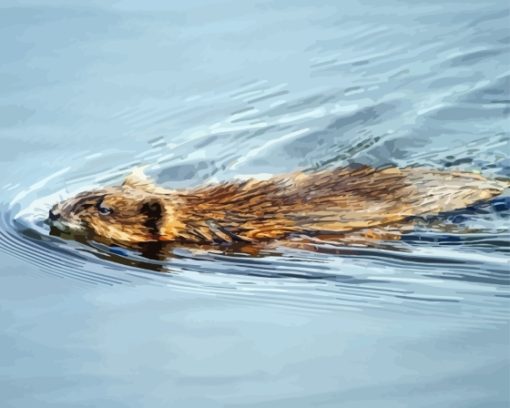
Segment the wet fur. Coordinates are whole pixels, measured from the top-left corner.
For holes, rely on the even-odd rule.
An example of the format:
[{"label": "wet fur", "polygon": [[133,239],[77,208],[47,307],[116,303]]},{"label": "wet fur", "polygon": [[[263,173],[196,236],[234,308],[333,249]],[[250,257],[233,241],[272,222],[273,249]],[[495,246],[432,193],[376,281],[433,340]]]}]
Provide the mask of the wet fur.
[{"label": "wet fur", "polygon": [[[89,238],[126,245],[150,242],[174,242],[190,244],[256,244],[270,240],[312,241],[317,237],[348,241],[367,236],[384,239],[401,230],[412,217],[442,213],[459,209],[501,194],[508,183],[488,179],[472,173],[454,173],[421,168],[395,168],[375,169],[363,165],[311,173],[294,173],[265,180],[233,181],[186,190],[166,190],[155,186],[141,174],[129,176],[121,186],[83,193],[52,208],[60,217],[59,225],[84,234]],[[100,207],[112,212],[105,216],[99,212]]]}]

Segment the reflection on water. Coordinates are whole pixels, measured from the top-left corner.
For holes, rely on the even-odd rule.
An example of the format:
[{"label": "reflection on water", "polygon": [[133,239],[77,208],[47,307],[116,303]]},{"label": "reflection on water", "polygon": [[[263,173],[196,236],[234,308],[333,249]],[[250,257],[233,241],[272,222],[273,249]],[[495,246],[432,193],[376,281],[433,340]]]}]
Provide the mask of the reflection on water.
[{"label": "reflection on water", "polygon": [[[317,5],[302,1],[210,2],[191,0],[180,5],[161,1],[70,4],[58,1],[10,2],[0,4],[0,43],[3,49],[0,70],[0,211],[1,317],[7,330],[0,345],[7,355],[0,386],[8,406],[107,405],[142,405],[143,395],[156,407],[167,401],[192,406],[289,406],[338,405],[339,399],[347,406],[467,406],[506,406],[508,326],[510,213],[508,194],[489,203],[431,219],[416,220],[416,227],[398,240],[362,246],[317,242],[307,248],[203,248],[155,246],[129,250],[54,236],[43,222],[52,204],[86,189],[117,183],[135,166],[145,163],[158,184],[176,189],[229,179],[365,163],[370,165],[425,166],[481,172],[490,177],[510,178],[508,4],[504,1],[481,3],[450,0],[407,3],[395,1],[323,2]],[[124,359],[140,366],[144,379],[123,378],[120,372],[131,372]],[[300,318],[309,312],[315,317],[305,324]]]},{"label": "reflection on water", "polygon": [[[425,302],[461,302],[465,308],[472,310],[468,323],[474,318],[507,321],[506,304],[487,303],[486,307],[479,309],[480,299],[510,296],[508,273],[508,241],[510,226],[502,224],[510,215],[507,198],[498,198],[492,202],[428,220],[417,220],[417,227],[397,241],[375,241],[371,244],[353,245],[317,240],[313,244],[259,248],[244,245],[224,247],[218,246],[188,246],[160,243],[146,244],[130,249],[93,242],[78,241],[73,237],[62,237],[61,233],[48,234],[49,227],[40,220],[31,226],[6,210],[3,219],[3,236],[0,244],[4,250],[30,261],[50,273],[96,283],[110,284],[132,282],[147,272],[158,273],[145,276],[153,281],[191,291],[206,291],[222,296],[246,299],[245,291],[257,294],[250,300],[278,304],[283,303],[296,308],[355,309],[382,307],[400,313],[404,307],[419,313],[429,309]],[[488,219],[497,224],[498,232],[487,229]],[[469,225],[482,224],[485,220],[486,228],[466,229]],[[470,296],[459,296],[467,291]],[[455,312],[452,318],[459,319]]]}]

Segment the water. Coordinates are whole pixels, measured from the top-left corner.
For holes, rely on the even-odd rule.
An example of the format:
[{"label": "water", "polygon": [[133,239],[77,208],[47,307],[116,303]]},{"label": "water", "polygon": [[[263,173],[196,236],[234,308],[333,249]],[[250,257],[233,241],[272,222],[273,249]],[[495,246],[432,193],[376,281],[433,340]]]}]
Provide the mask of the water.
[{"label": "water", "polygon": [[510,41],[508,4],[504,1],[485,2],[433,1],[407,3],[395,1],[324,2],[214,2],[191,0],[179,6],[160,1],[87,2],[80,6],[60,1],[4,1],[0,6],[0,141],[0,323],[0,387],[3,406],[134,406],[272,406],[496,407],[509,405],[509,210],[508,198],[447,216],[448,232],[426,224],[399,241],[372,248],[322,247],[319,253],[281,248],[256,256],[176,248],[168,259],[155,261],[125,250],[67,241],[51,236],[42,221],[52,203],[89,187],[117,183],[136,165],[149,164],[148,172],[162,185],[180,188],[236,177],[259,176],[300,169],[320,169],[351,163],[417,165],[474,170],[495,177],[510,177],[509,136]]}]

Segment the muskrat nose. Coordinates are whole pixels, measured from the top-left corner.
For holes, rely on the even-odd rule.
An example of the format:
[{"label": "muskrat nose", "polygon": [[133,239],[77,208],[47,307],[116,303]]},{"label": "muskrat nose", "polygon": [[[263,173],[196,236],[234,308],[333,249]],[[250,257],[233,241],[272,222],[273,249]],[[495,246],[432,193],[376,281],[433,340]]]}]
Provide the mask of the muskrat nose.
[{"label": "muskrat nose", "polygon": [[51,221],[55,221],[59,219],[61,215],[57,211],[51,210],[49,210],[49,218]]}]

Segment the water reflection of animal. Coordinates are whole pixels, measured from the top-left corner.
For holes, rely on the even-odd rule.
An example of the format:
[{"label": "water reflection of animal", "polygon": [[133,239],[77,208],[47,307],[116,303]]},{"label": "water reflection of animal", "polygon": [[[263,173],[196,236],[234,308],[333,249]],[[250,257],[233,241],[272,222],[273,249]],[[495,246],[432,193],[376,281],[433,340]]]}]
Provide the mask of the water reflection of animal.
[{"label": "water reflection of animal", "polygon": [[413,217],[431,215],[456,210],[499,195],[508,185],[507,181],[490,180],[480,175],[466,172],[447,172],[420,167],[398,168],[392,167],[377,169],[366,166],[351,166],[312,173],[297,172],[264,180],[235,181],[209,185],[188,190],[167,190],[156,186],[139,170],[128,176],[122,185],[80,193],[74,197],[55,205],[49,212],[49,222],[55,230],[103,242],[131,246],[144,243],[167,242],[196,245],[257,245],[276,241],[280,243],[312,242],[317,239],[325,238],[348,242],[398,237],[399,232],[406,228]]}]

